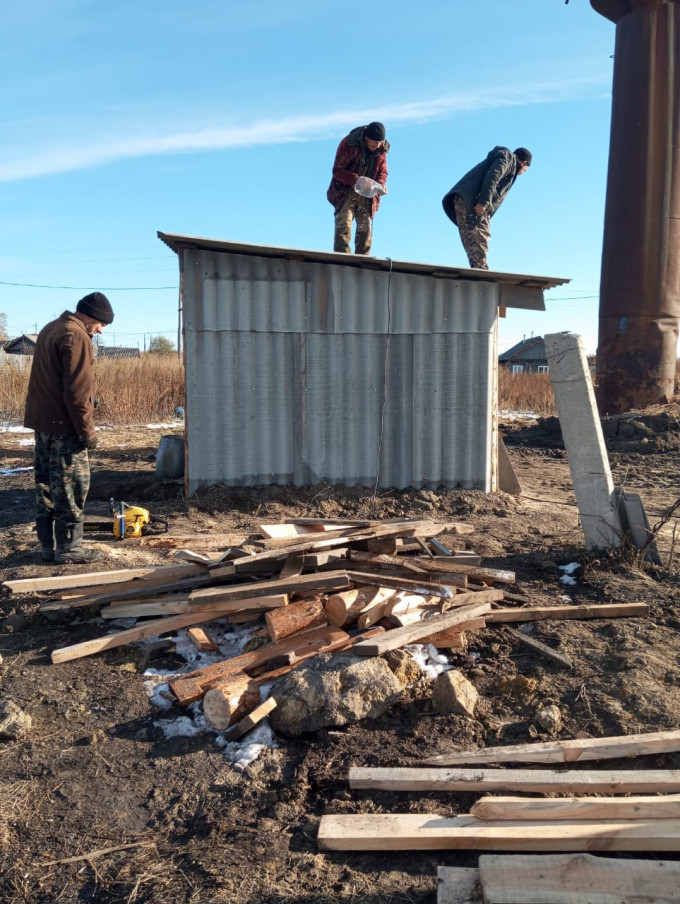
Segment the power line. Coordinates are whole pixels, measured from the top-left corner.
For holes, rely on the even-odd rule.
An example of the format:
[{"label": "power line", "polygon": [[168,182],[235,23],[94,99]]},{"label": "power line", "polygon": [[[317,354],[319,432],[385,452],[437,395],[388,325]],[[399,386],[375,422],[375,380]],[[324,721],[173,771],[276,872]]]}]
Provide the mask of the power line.
[{"label": "power line", "polygon": [[[0,285],[19,287],[44,288],[54,290],[85,291],[91,290],[91,285],[83,287],[69,286],[60,286],[0,281]],[[162,290],[177,289],[177,284],[171,286],[143,287],[100,287],[100,290],[105,291],[119,292],[124,291],[155,291]]]}]

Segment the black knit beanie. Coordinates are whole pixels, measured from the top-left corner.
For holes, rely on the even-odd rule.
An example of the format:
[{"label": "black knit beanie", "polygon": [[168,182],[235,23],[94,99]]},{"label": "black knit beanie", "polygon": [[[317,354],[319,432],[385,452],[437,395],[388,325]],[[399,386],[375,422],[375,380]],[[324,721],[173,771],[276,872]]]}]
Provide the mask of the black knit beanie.
[{"label": "black knit beanie", "polygon": [[383,124],[379,122],[370,122],[365,128],[365,137],[375,141],[383,141],[385,138],[385,128]]},{"label": "black knit beanie", "polygon": [[527,164],[527,165],[531,165],[532,159],[532,155],[530,151],[526,148],[520,147],[515,150],[514,153],[516,157]]},{"label": "black knit beanie", "polygon": [[77,312],[84,314],[103,324],[111,324],[114,319],[114,315],[112,307],[106,296],[100,292],[93,292],[82,298],[78,303],[76,308]]}]

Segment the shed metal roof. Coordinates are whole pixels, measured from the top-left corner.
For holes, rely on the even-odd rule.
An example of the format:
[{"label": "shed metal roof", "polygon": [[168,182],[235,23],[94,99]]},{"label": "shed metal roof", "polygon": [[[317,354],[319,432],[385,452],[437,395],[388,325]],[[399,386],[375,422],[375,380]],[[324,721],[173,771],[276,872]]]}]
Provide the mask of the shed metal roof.
[{"label": "shed metal roof", "polygon": [[[545,310],[543,291],[569,282],[569,278],[510,273],[472,268],[451,267],[443,265],[400,261],[359,255],[262,245],[247,244],[193,236],[157,232],[158,237],[177,253],[184,249],[218,251],[283,259],[326,263],[367,269],[416,274],[443,279],[472,280],[497,283],[501,288],[499,306],[535,310]],[[531,289],[540,291],[532,293]]]}]

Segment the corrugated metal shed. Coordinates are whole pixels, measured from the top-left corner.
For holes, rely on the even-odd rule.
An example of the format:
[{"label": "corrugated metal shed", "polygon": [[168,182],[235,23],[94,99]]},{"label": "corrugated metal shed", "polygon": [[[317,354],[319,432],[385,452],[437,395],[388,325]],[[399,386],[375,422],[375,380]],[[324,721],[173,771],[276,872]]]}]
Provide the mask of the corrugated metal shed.
[{"label": "corrugated metal shed", "polygon": [[192,494],[199,486],[220,483],[232,486],[330,483],[387,487],[467,487],[488,490],[495,489],[497,319],[499,306],[544,310],[543,290],[566,280],[382,260],[352,255],[248,245],[159,232],[159,237],[178,254],[181,274],[186,372],[187,490]]}]

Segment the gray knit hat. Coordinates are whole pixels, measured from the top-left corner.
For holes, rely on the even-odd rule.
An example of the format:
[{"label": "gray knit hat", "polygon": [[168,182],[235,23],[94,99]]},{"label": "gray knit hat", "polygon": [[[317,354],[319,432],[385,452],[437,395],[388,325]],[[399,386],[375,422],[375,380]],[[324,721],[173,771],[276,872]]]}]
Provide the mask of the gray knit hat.
[{"label": "gray knit hat", "polygon": [[93,292],[82,298],[77,304],[76,311],[86,315],[103,324],[111,324],[114,319],[114,315],[112,307],[106,296],[100,292]]}]

